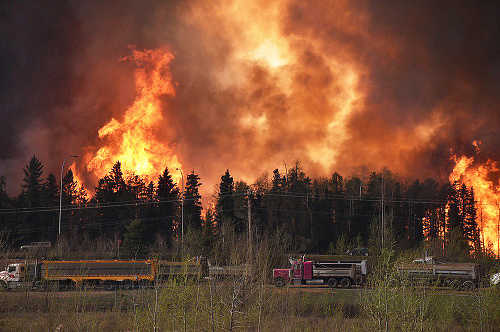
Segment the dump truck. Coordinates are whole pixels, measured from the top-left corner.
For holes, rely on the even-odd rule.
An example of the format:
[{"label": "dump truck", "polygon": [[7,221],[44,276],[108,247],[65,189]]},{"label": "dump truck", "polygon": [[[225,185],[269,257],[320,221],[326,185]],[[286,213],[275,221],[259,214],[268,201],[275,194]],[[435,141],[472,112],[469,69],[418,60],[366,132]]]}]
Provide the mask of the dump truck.
[{"label": "dump truck", "polygon": [[400,277],[411,282],[419,282],[425,284],[432,284],[438,286],[452,287],[453,289],[458,290],[462,289],[469,290],[473,289],[478,286],[479,279],[478,268],[477,264],[471,263],[441,262],[436,260],[432,257],[425,257],[423,258],[417,259],[410,263],[403,264],[397,268]]},{"label": "dump truck", "polygon": [[158,262],[153,260],[83,260],[81,261],[54,261],[30,262],[13,263],[8,265],[5,271],[0,272],[0,288],[5,290],[23,287],[28,288],[34,288],[42,290],[48,287],[59,290],[64,290],[75,286],[88,285],[102,285],[106,289],[110,290],[118,287],[126,289],[136,286],[146,286],[151,285],[158,273]]},{"label": "dump truck", "polygon": [[25,288],[32,288],[40,279],[40,264],[34,263],[12,263],[7,266],[4,271],[0,271],[0,289],[1,291],[12,289],[24,287]]},{"label": "dump truck", "polygon": [[297,259],[290,258],[291,269],[274,269],[273,274],[274,282],[277,287],[282,287],[288,283],[296,285],[328,285],[331,289],[340,286],[343,288],[349,288],[353,285],[363,285],[367,270],[367,261],[354,262],[344,261],[307,261],[303,258]]},{"label": "dump truck", "polygon": [[492,286],[496,286],[496,287],[500,286],[500,273],[495,273],[491,275],[490,279],[490,283]]}]

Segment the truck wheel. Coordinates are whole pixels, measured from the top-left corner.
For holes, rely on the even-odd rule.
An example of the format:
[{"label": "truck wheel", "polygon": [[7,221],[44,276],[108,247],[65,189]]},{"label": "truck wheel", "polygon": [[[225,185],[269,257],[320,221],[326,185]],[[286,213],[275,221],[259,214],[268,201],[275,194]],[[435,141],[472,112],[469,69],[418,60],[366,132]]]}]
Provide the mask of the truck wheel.
[{"label": "truck wheel", "polygon": [[4,281],[0,281],[0,291],[7,291],[8,288],[7,283],[3,282]]},{"label": "truck wheel", "polygon": [[129,280],[125,280],[121,282],[120,288],[124,290],[129,290],[133,288],[132,281]]},{"label": "truck wheel", "polygon": [[116,284],[112,281],[106,281],[104,284],[104,286],[105,290],[110,291],[111,291],[115,290],[116,286]]},{"label": "truck wheel", "polygon": [[473,282],[469,280],[468,280],[464,282],[463,281],[462,288],[465,290],[473,290],[475,287]]},{"label": "truck wheel", "polygon": [[352,283],[351,279],[347,278],[343,278],[341,281],[341,287],[344,288],[350,288],[352,285]]},{"label": "truck wheel", "polygon": [[330,278],[327,283],[328,285],[328,287],[332,288],[336,288],[338,285],[338,280],[335,278]]},{"label": "truck wheel", "polygon": [[461,280],[456,279],[452,281],[450,285],[452,289],[457,290],[457,291],[461,289],[461,285],[462,285],[460,281]]},{"label": "truck wheel", "polygon": [[276,286],[281,288],[282,287],[285,285],[285,282],[283,278],[279,277],[276,277],[274,281]]}]

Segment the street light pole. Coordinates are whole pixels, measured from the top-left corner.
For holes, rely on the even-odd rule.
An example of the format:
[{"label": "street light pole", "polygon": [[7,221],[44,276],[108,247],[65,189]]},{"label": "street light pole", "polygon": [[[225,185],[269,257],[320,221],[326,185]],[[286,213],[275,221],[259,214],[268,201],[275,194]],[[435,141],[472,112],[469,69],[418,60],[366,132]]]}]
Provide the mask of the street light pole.
[{"label": "street light pole", "polygon": [[178,168],[175,169],[181,172],[181,175],[182,191],[181,196],[181,248],[182,256],[184,253],[184,177],[182,169]]},{"label": "street light pole", "polygon": [[60,196],[59,219],[58,236],[58,240],[60,240],[61,230],[62,211],[62,200],[63,182],[63,173],[65,164],[69,158],[77,158],[77,156],[67,156],[62,165],[61,172],[60,192]]}]

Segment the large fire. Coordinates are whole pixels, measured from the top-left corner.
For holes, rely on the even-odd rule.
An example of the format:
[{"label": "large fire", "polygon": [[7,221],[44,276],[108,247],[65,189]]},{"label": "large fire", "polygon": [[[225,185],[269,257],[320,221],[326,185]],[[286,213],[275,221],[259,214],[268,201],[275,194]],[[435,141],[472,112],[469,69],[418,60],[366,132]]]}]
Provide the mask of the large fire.
[{"label": "large fire", "polygon": [[[452,184],[456,181],[469,187],[473,187],[476,201],[477,201],[477,215],[478,225],[480,229],[482,243],[498,254],[500,251],[500,239],[499,235],[500,217],[500,209],[499,205],[500,199],[500,183],[496,184],[488,178],[492,172],[498,172],[499,168],[497,163],[489,159],[483,164],[476,165],[474,157],[469,157],[463,156],[459,157],[453,154],[452,156],[455,162],[455,166],[448,179]],[[481,142],[474,141],[477,153],[479,153]]]},{"label": "large fire", "polygon": [[173,171],[181,166],[171,147],[160,141],[155,137],[155,132],[158,128],[163,118],[162,112],[161,97],[167,95],[174,96],[175,92],[169,67],[169,62],[173,59],[173,55],[164,49],[142,51],[134,50],[132,55],[123,60],[133,60],[137,66],[135,73],[135,84],[137,92],[137,97],[133,104],[126,112],[121,122],[113,118],[98,131],[99,137],[106,140],[106,144],[99,149],[87,164],[87,170],[93,173],[99,178],[104,177],[117,161],[121,162],[122,171],[126,174],[134,174],[146,177],[150,181],[156,181],[157,177],[162,173],[165,167],[169,168],[174,179],[178,180],[180,175]]},{"label": "large fire", "polygon": [[[221,27],[226,27],[224,37],[230,47],[226,55],[230,60],[224,68],[214,74],[214,80],[221,90],[237,89],[245,100],[242,107],[235,104],[232,109],[238,120],[239,133],[243,133],[248,137],[259,137],[248,144],[245,138],[240,139],[244,144],[230,155],[239,162],[231,167],[247,181],[258,176],[255,171],[263,172],[290,158],[311,164],[321,172],[330,171],[339,161],[341,148],[351,136],[347,126],[352,116],[360,111],[358,103],[363,97],[358,86],[364,68],[343,53],[331,51],[332,43],[323,41],[318,35],[306,30],[293,31],[295,26],[286,27],[286,8],[292,5],[292,1],[285,0],[273,2],[234,0],[225,0],[191,8],[184,20],[200,28],[209,40],[219,40]],[[334,12],[341,12],[346,4],[341,1],[327,6]],[[339,20],[345,15],[337,14],[334,20]],[[260,156],[254,160],[251,156]]]}]

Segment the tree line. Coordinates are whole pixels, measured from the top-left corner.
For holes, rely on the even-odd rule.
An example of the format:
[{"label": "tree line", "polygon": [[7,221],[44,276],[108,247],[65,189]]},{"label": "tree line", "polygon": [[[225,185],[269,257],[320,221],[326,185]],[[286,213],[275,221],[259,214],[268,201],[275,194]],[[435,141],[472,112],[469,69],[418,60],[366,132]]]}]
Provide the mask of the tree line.
[{"label": "tree line", "polygon": [[[185,188],[181,188],[172,180],[171,171],[166,167],[155,182],[134,174],[123,174],[119,160],[97,184],[94,197],[90,197],[81,184],[77,183],[71,170],[64,175],[61,194],[59,184],[54,174],[44,175],[42,162],[34,155],[25,167],[20,195],[10,198],[5,189],[6,177],[0,177],[0,227],[2,246],[12,248],[34,241],[65,242],[68,251],[96,250],[100,248],[121,257],[145,257],[153,253],[173,253],[213,255],[227,261],[238,246],[243,253],[247,242],[249,225],[256,244],[270,234],[280,241],[284,252],[300,252],[330,254],[344,254],[347,249],[358,247],[369,247],[374,254],[384,248],[413,249],[425,249],[437,256],[458,259],[465,259],[491,253],[491,247],[481,241],[474,190],[464,185],[437,182],[434,178],[422,181],[403,178],[385,168],[377,172],[371,171],[365,166],[356,167],[350,176],[344,177],[335,172],[330,177],[314,178],[308,177],[298,162],[291,169],[264,174],[252,184],[234,180],[228,169],[222,176],[212,197],[213,203],[203,209],[200,191],[201,179],[194,170],[187,174]],[[59,194],[62,198],[62,236],[58,239]]]}]

